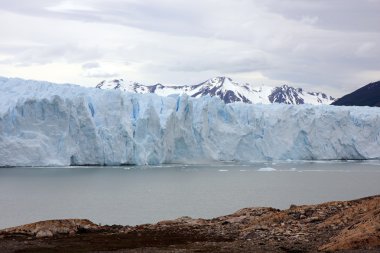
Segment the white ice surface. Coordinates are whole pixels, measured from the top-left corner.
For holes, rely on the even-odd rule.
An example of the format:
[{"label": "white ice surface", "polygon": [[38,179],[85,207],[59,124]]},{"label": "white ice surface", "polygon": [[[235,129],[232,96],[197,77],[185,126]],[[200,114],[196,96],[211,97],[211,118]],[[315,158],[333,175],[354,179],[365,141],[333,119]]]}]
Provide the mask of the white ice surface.
[{"label": "white ice surface", "polygon": [[380,159],[380,108],[348,107],[273,104],[269,105],[254,105],[241,103],[225,104],[218,98],[190,98],[185,95],[177,97],[161,97],[154,94],[138,94],[125,92],[118,90],[104,90],[73,85],[62,85],[18,79],[0,78],[0,166],[32,166],[100,164],[105,165],[135,164],[186,163],[199,163],[215,161],[313,160],[318,159]]}]

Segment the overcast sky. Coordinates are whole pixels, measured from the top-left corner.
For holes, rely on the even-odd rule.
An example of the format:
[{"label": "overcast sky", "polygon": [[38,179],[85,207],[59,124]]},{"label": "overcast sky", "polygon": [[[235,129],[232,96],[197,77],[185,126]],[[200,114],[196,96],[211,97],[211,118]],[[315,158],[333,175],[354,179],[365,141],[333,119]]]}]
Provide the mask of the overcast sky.
[{"label": "overcast sky", "polygon": [[73,83],[92,86],[105,79],[122,78],[148,84],[162,83],[167,84],[195,84],[215,76],[229,76],[237,81],[250,83],[254,86],[287,84],[315,91],[325,91],[338,97],[372,81],[380,80],[380,0],[190,0],[16,0],[0,2],[0,76],[13,77]]}]

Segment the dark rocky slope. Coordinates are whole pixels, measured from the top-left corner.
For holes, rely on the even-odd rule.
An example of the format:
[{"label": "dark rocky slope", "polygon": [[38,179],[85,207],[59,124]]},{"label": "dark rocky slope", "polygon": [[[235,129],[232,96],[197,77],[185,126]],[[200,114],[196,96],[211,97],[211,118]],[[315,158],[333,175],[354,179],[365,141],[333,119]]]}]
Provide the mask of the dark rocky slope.
[{"label": "dark rocky slope", "polygon": [[339,99],[338,99],[332,103],[332,105],[345,106],[365,106],[380,107],[380,81],[376,81],[378,82],[371,83],[351,93],[346,95]]}]

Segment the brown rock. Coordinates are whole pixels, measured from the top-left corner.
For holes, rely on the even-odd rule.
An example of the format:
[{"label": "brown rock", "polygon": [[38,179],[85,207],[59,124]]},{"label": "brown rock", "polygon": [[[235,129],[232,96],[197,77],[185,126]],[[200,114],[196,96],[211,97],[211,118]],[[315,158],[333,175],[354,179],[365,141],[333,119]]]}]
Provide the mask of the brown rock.
[{"label": "brown rock", "polygon": [[35,236],[40,238],[43,237],[50,237],[59,234],[71,234],[76,233],[79,231],[96,230],[99,226],[86,219],[67,219],[63,220],[52,220],[42,221],[25,225],[9,228],[8,229],[0,230],[0,234],[22,234]]},{"label": "brown rock", "polygon": [[53,232],[49,230],[40,230],[36,233],[35,237],[36,235],[36,238],[53,237]]},{"label": "brown rock", "polygon": [[320,221],[320,218],[316,216],[312,217],[310,217],[309,220],[311,222],[315,222]]}]

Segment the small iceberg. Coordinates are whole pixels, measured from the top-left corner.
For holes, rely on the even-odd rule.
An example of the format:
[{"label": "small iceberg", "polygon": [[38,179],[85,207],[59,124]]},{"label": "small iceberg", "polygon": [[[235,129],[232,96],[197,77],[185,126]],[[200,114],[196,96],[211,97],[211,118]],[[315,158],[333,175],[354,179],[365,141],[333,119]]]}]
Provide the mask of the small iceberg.
[{"label": "small iceberg", "polygon": [[276,171],[276,169],[269,167],[264,167],[266,168],[262,168],[258,169],[258,171],[263,172],[269,172]]}]

